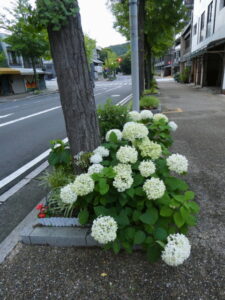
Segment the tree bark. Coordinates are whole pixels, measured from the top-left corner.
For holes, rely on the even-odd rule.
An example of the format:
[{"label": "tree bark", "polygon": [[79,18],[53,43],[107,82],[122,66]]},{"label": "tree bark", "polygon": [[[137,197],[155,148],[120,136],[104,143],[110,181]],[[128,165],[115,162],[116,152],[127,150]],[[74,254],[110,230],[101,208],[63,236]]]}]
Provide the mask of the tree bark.
[{"label": "tree bark", "polygon": [[152,52],[151,47],[147,40],[147,36],[145,39],[145,55],[146,53],[145,62],[145,87],[146,89],[150,89],[151,88],[152,74],[153,76],[152,71]]},{"label": "tree bark", "polygon": [[144,88],[145,70],[145,58],[144,39],[144,29],[145,11],[145,0],[139,0],[138,13],[138,22],[139,40],[139,82],[140,98],[143,94],[144,92]]},{"label": "tree bark", "polygon": [[53,31],[51,27],[48,28],[48,32],[51,50],[52,55],[57,76],[57,80],[59,88],[61,102],[64,115],[67,133],[71,150],[73,156],[82,151],[91,151],[100,144],[100,136],[98,122],[96,114],[96,106],[94,96],[93,87],[91,83],[91,76],[88,67],[88,63],[85,50],[84,40],[79,11],[76,16],[68,18],[68,23],[58,31]]},{"label": "tree bark", "polygon": [[38,88],[39,88],[37,76],[36,66],[35,63],[35,59],[33,58],[31,58],[31,62],[34,74],[34,81],[37,89]]}]

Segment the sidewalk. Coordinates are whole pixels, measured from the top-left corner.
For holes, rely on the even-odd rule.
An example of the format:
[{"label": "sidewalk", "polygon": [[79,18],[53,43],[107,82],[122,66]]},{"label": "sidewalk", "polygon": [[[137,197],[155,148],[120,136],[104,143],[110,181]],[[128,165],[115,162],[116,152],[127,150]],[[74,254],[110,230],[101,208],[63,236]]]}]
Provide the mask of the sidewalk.
[{"label": "sidewalk", "polygon": [[161,81],[160,86],[160,99],[169,118],[177,123],[179,127],[174,136],[175,142],[173,152],[186,155],[189,160],[189,173],[186,177],[191,189],[195,191],[197,200],[201,207],[198,226],[192,229],[189,236],[192,244],[192,255],[186,263],[176,268],[171,268],[160,262],[151,266],[140,251],[131,255],[123,253],[117,255],[95,248],[91,249],[73,248],[56,248],[45,246],[27,246],[19,244],[4,264],[0,265],[0,299],[20,299],[99,299],[143,300],[168,299],[208,300],[225,299],[225,231],[224,227],[225,217],[225,207],[224,194],[225,178],[224,157],[225,141],[224,137],[225,127],[225,97],[173,82]]}]

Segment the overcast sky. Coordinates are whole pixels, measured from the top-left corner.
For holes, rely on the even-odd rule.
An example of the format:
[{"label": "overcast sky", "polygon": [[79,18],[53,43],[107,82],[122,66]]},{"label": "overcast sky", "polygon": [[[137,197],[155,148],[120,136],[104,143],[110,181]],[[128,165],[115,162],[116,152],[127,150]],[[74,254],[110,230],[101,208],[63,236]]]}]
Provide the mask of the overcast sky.
[{"label": "overcast sky", "polygon": [[[110,11],[106,5],[107,0],[78,0],[80,8],[82,23],[83,31],[89,35],[89,36],[97,41],[97,45],[104,47],[121,43],[126,42],[125,38],[120,34],[113,29],[113,17]],[[2,7],[10,7],[11,0],[0,0],[0,11],[2,12]],[[35,0],[30,0],[31,4],[35,3]]]}]

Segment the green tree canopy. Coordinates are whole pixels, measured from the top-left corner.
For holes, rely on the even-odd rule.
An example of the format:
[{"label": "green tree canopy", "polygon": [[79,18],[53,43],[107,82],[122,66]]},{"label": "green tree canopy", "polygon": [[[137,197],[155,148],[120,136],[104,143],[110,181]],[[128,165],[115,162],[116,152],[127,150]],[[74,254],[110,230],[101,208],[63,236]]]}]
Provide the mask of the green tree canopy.
[{"label": "green tree canopy", "polygon": [[88,61],[89,64],[91,64],[93,57],[94,50],[96,47],[96,42],[95,40],[90,38],[86,33],[84,36],[85,48]]}]

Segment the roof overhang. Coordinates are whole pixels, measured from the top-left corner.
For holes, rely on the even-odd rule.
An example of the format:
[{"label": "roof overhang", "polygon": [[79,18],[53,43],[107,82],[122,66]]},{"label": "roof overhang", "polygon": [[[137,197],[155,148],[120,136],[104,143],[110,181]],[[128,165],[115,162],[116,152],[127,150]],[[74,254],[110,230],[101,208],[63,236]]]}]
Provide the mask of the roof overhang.
[{"label": "roof overhang", "polygon": [[0,68],[0,75],[19,75],[20,73],[17,69],[7,68]]}]

